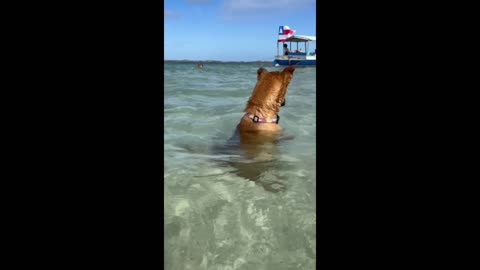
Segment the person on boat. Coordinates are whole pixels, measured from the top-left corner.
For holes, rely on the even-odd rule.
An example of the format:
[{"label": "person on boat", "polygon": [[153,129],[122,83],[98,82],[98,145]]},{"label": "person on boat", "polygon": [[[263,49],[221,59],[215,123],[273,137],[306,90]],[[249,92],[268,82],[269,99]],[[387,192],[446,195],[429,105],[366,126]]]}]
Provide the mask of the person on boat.
[{"label": "person on boat", "polygon": [[283,45],[284,55],[288,55],[289,51],[287,44],[285,44]]}]

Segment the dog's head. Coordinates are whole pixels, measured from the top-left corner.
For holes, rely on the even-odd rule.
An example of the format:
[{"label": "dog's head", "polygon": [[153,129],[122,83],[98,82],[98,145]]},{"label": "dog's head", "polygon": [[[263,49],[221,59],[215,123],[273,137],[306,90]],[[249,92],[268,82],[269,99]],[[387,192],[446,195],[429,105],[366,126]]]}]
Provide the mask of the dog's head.
[{"label": "dog's head", "polygon": [[263,68],[259,68],[257,71],[257,82],[250,99],[247,105],[251,105],[270,108],[278,112],[279,107],[285,105],[285,97],[287,90],[289,84],[292,78],[295,67],[293,66],[288,66],[282,71],[276,71],[270,72]]}]

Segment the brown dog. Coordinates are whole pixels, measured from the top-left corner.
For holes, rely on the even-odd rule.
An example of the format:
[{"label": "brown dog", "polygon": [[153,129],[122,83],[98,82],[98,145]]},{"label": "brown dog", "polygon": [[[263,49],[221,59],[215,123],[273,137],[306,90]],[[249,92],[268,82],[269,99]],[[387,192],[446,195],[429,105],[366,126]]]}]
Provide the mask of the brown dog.
[{"label": "brown dog", "polygon": [[285,103],[285,97],[288,86],[293,76],[295,66],[288,66],[282,71],[269,72],[263,68],[258,69],[257,74],[257,82],[249,99],[244,110],[247,113],[241,118],[233,137],[229,140],[234,141],[238,140],[240,148],[245,156],[245,160],[238,162],[233,162],[229,164],[237,169],[236,173],[240,176],[256,182],[264,187],[268,191],[276,192],[285,189],[285,185],[277,180],[271,181],[267,181],[261,177],[264,172],[275,170],[275,163],[272,163],[275,159],[277,152],[276,142],[282,139],[280,135],[281,128],[279,124],[279,118],[278,113],[280,109]]},{"label": "brown dog", "polygon": [[[233,135],[225,145],[213,145],[209,151],[218,156],[239,156],[239,158],[228,159],[224,161],[227,165],[235,168],[235,173],[239,176],[254,181],[262,186],[268,191],[277,192],[286,189],[285,184],[281,182],[278,178],[270,179],[264,176],[270,172],[275,172],[278,165],[276,158],[278,149],[276,143],[282,139],[292,139],[280,136],[281,130],[278,113],[280,109],[285,103],[285,97],[288,86],[293,76],[295,66],[290,66],[281,71],[268,72],[264,67],[257,70],[257,82],[249,99],[244,110],[245,114],[241,119]],[[201,152],[187,146],[182,147],[192,152]]]},{"label": "brown dog", "polygon": [[263,68],[258,69],[257,74],[257,83],[253,90],[252,94],[244,110],[246,113],[239,123],[239,132],[250,131],[279,131],[281,128],[278,123],[279,118],[278,113],[281,106],[285,104],[285,97],[287,90],[287,88],[292,78],[295,68],[294,66],[290,66],[281,71],[269,72]]},{"label": "brown dog", "polygon": [[241,146],[246,150],[252,150],[250,146],[255,147],[255,145],[263,144],[269,142],[273,142],[278,139],[278,134],[282,129],[279,124],[280,117],[278,115],[281,106],[285,105],[285,97],[288,86],[293,76],[295,66],[288,66],[282,71],[269,72],[263,68],[258,69],[257,74],[257,82],[244,110],[245,114],[240,121],[238,128]]}]

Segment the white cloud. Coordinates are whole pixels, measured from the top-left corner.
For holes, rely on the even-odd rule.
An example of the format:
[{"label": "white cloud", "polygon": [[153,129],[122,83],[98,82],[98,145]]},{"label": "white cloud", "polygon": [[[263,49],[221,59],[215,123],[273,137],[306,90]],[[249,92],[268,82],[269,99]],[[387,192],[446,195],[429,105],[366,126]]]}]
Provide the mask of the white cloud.
[{"label": "white cloud", "polygon": [[179,12],[174,12],[170,10],[164,10],[164,17],[167,18],[177,18],[181,16],[181,13]]},{"label": "white cloud", "polygon": [[310,8],[316,5],[316,0],[225,0],[224,5],[225,9],[233,12],[238,11],[252,11],[260,9],[287,9]]},{"label": "white cloud", "polygon": [[[224,14],[227,18],[256,17],[260,16],[263,17],[273,16],[277,16],[281,13],[285,13],[293,10],[310,9],[315,8],[316,0],[224,0],[223,4],[223,8]],[[277,13],[267,12],[269,11],[274,11]]]}]

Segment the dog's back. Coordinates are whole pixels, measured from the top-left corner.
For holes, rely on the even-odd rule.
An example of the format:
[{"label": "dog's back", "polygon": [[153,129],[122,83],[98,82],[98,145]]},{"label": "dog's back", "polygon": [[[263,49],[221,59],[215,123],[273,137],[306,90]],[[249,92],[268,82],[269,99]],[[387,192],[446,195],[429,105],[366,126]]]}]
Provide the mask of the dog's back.
[{"label": "dog's back", "polygon": [[282,129],[279,123],[280,117],[278,114],[281,106],[285,105],[285,97],[288,86],[292,78],[295,67],[290,66],[281,71],[268,72],[264,67],[257,70],[257,82],[248,101],[244,110],[245,114],[241,119],[233,135],[229,140],[229,144],[232,145],[236,142],[248,162],[238,162],[234,165],[238,170],[238,175],[257,182],[261,184],[266,190],[273,191],[279,191],[286,187],[277,181],[273,183],[277,188],[272,188],[272,183],[267,184],[259,181],[260,176],[265,172],[274,168],[275,157],[277,154],[277,142],[282,139],[281,134]]},{"label": "dog's back", "polygon": [[[271,131],[276,132],[281,130],[279,123],[279,117],[278,113],[282,105],[285,104],[285,97],[288,86],[292,78],[295,67],[290,66],[279,72],[280,71],[269,72],[263,68],[258,69],[257,74],[257,82],[248,101],[244,110],[246,113],[242,118],[239,124],[239,132],[241,133],[253,131],[257,130],[262,131]],[[261,135],[265,135],[267,133],[261,133]]]}]

